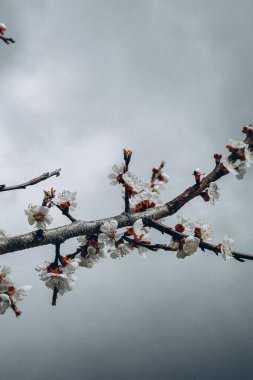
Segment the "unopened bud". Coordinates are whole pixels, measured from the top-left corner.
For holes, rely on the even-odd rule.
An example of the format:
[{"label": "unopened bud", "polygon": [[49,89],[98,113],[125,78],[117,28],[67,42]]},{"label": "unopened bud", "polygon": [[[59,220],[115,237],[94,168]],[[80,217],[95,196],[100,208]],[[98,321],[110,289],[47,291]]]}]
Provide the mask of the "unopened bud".
[{"label": "unopened bud", "polygon": [[130,160],[132,153],[132,151],[128,149],[123,149],[124,159],[126,160]]},{"label": "unopened bud", "polygon": [[1,23],[0,24],[0,34],[3,35],[5,34],[3,33],[5,33],[7,29],[5,24]]},{"label": "unopened bud", "polygon": [[220,153],[215,153],[214,155],[215,163],[218,164],[220,163],[222,156],[222,154]]},{"label": "unopened bud", "polygon": [[177,224],[175,227],[175,229],[177,232],[182,233],[185,229],[185,227],[181,224]]}]

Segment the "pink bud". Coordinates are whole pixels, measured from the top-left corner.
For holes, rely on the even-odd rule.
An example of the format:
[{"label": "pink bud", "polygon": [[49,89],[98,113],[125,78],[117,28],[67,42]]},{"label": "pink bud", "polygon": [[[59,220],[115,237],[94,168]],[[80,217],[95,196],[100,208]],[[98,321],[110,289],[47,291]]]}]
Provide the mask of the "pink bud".
[{"label": "pink bud", "polygon": [[0,34],[3,35],[5,34],[3,33],[5,33],[7,29],[5,24],[1,23],[0,24]]}]

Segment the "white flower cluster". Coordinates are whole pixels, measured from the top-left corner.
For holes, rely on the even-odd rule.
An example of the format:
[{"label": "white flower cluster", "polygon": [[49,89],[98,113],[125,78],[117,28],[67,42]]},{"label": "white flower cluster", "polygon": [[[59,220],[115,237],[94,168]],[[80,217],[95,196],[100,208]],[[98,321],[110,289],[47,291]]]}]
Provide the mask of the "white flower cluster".
[{"label": "white flower cluster", "polygon": [[14,310],[17,316],[21,314],[21,310],[16,307],[16,303],[22,301],[24,297],[27,293],[27,291],[31,289],[31,285],[25,285],[21,287],[17,288],[14,286],[14,282],[12,278],[9,276],[11,272],[11,268],[8,266],[4,266],[0,267],[0,314],[3,315],[10,306],[14,306]]},{"label": "white flower cluster", "polygon": [[196,228],[200,234],[201,241],[202,240],[206,242],[211,242],[213,238],[213,231],[211,226],[203,221],[190,219],[186,218],[182,215],[178,215],[177,217],[178,223],[183,225],[186,230],[190,232],[195,232]]},{"label": "white flower cluster", "polygon": [[47,262],[43,265],[38,265],[35,269],[40,272],[40,279],[45,282],[45,285],[52,290],[57,289],[60,295],[62,295],[66,292],[73,290],[77,278],[74,274],[75,270],[78,268],[80,260],[77,258],[73,259],[69,259],[66,257],[62,259],[64,260],[64,265],[59,265],[57,268],[53,269],[52,263]]},{"label": "white flower cluster", "polygon": [[172,239],[171,242],[172,246],[178,248],[177,258],[184,258],[191,255],[196,252],[198,248],[201,241],[207,242],[211,242],[213,238],[213,231],[210,225],[201,221],[197,220],[188,219],[183,216],[177,215],[178,226],[182,225],[187,232],[193,232],[196,236],[189,236],[179,241]]},{"label": "white flower cluster", "polygon": [[109,255],[110,254],[111,259],[116,259],[124,256],[128,254],[129,254],[129,245],[124,243],[122,239],[122,233],[118,231],[117,232],[118,224],[117,220],[113,219],[107,222],[106,222],[101,226],[100,230],[102,231],[98,236],[98,240],[99,244],[103,244],[107,246]]},{"label": "white flower cluster", "polygon": [[56,196],[54,197],[55,190],[51,189],[51,192],[43,192],[47,195],[54,193],[49,198],[45,198],[50,202],[46,202],[47,206],[43,206],[31,204],[29,204],[27,210],[24,211],[28,218],[28,224],[33,225],[38,229],[45,230],[47,226],[52,223],[53,219],[51,215],[49,214],[51,205],[53,204],[58,206],[62,211],[68,209],[66,210],[74,211],[77,206],[76,199],[76,192],[71,192],[67,190],[64,190]]},{"label": "white flower cluster", "polygon": [[106,222],[100,227],[101,232],[98,236],[96,241],[94,235],[90,237],[84,236],[79,236],[78,241],[84,253],[83,254],[81,249],[80,259],[81,261],[79,265],[84,266],[88,268],[92,268],[94,264],[107,256],[105,246],[109,255],[112,259],[120,258],[130,254],[130,251],[136,248],[141,256],[145,257],[148,249],[139,245],[138,242],[145,242],[149,240],[148,229],[144,227],[141,219],[137,220],[133,225],[133,227],[128,229],[128,236],[130,235],[133,240],[133,243],[125,243],[121,236],[123,236],[122,232],[118,231],[118,224],[117,220],[112,219]]},{"label": "white flower cluster", "polygon": [[132,245],[132,249],[135,248],[137,249],[139,254],[144,258],[146,258],[146,254],[148,250],[149,249],[143,246],[137,244],[140,242],[144,243],[148,243],[150,240],[149,229],[143,225],[142,219],[139,219],[134,223],[132,228],[128,229],[129,234],[133,237],[133,240],[137,243]]},{"label": "white flower cluster", "polygon": [[[227,147],[231,152],[236,154],[237,155],[236,159],[226,158],[223,162],[224,167],[230,172],[235,175],[238,180],[239,180],[243,179],[245,174],[246,174],[247,169],[245,168],[249,168],[253,163],[253,152],[249,147],[249,145],[242,141],[238,140],[229,139],[229,144]],[[238,160],[242,161],[238,163],[237,162]]]},{"label": "white flower cluster", "polygon": [[93,267],[95,263],[96,263],[105,258],[105,249],[104,251],[105,244],[102,242],[98,243],[96,235],[96,240],[94,235],[91,239],[86,236],[79,236],[77,240],[81,248],[81,251],[78,257],[79,257],[80,261],[79,266],[89,268],[89,269]]},{"label": "white flower cluster", "polygon": [[[129,171],[124,172],[125,165],[123,164],[119,165],[113,165],[112,171],[108,176],[110,180],[112,185],[122,184],[123,188],[130,190],[130,197],[129,201],[130,209],[134,210],[137,212],[143,211],[148,208],[157,206],[163,203],[160,197],[160,193],[164,188],[164,183],[168,182],[169,176],[160,169],[153,168],[158,172],[157,178],[151,181],[140,179],[134,174]],[[124,198],[125,194],[125,190],[123,189],[122,197]]]}]

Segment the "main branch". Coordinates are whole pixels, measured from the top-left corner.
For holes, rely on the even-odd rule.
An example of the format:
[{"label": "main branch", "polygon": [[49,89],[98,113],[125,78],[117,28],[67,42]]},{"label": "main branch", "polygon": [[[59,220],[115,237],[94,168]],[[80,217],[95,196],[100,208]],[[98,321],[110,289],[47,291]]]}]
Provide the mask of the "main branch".
[{"label": "main branch", "polygon": [[[12,252],[50,244],[56,244],[63,243],[65,240],[82,235],[99,234],[101,225],[107,221],[115,218],[118,222],[118,228],[130,226],[137,220],[141,218],[144,222],[151,219],[156,220],[175,214],[180,209],[187,203],[194,198],[198,196],[208,187],[211,182],[214,182],[226,174],[223,165],[220,164],[215,167],[216,168],[200,181],[200,183],[190,187],[181,194],[169,202],[159,207],[151,208],[143,212],[132,214],[123,213],[119,215],[103,219],[92,221],[77,221],[72,224],[44,231],[42,235],[34,232],[12,237],[0,239],[0,255]],[[47,173],[47,177],[53,173]],[[40,176],[37,180],[42,180]]]}]

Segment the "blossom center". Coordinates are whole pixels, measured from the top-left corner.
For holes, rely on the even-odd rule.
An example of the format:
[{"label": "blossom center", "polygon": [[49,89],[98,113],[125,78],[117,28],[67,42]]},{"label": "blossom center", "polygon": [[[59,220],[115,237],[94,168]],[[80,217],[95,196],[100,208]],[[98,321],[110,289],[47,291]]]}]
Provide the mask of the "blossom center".
[{"label": "blossom center", "polygon": [[37,223],[38,222],[45,220],[44,219],[44,214],[41,213],[41,212],[37,212],[39,213],[33,215],[33,216]]}]

